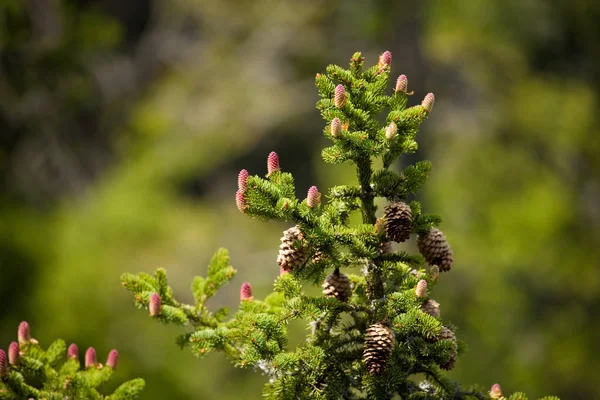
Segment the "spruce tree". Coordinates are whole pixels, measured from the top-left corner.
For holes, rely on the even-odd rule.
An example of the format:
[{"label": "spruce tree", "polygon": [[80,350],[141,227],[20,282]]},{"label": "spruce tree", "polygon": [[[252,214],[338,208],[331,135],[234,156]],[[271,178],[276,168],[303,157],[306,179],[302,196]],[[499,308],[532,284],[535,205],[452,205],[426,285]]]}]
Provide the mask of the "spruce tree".
[{"label": "spruce tree", "polygon": [[[239,173],[236,205],[241,212],[257,219],[283,221],[291,225],[283,234],[276,259],[280,270],[273,292],[263,300],[254,299],[250,283],[241,284],[239,310],[230,317],[227,308],[210,311],[205,302],[236,275],[225,249],[217,250],[209,265],[207,277],[194,277],[191,285],[195,304],[183,304],[175,299],[164,269],[160,268],[152,275],[145,273],[122,275],[123,285],[134,294],[136,307],[147,309],[152,318],[189,327],[176,341],[200,357],[221,350],[240,367],[261,369],[269,378],[264,388],[264,397],[271,399],[469,399],[504,398],[499,385],[494,385],[489,392],[473,387],[466,388],[447,378],[442,371],[452,369],[465,346],[457,339],[454,327],[445,325],[440,316],[440,304],[429,297],[443,273],[450,271],[454,262],[452,250],[439,226],[442,219],[437,215],[423,212],[420,203],[411,199],[423,186],[431,169],[429,161],[419,161],[399,171],[391,168],[400,156],[417,151],[417,131],[433,109],[434,95],[428,93],[419,105],[408,107],[409,90],[406,75],[398,77],[392,94],[386,94],[392,58],[390,52],[384,52],[376,65],[365,69],[360,52],[353,55],[348,69],[333,65],[328,66],[325,73],[316,75],[316,84],[320,97],[317,107],[326,123],[323,133],[333,143],[321,152],[325,163],[353,163],[356,167],[358,184],[331,187],[325,203],[317,187],[310,188],[305,199],[297,199],[293,176],[281,167],[277,153],[268,155],[266,176],[250,175],[245,169]],[[294,349],[288,348],[287,324],[294,319],[304,319],[309,327],[308,340]],[[394,250],[391,242],[406,242],[413,239],[421,255]],[[303,283],[323,286],[323,296],[308,296],[303,289]],[[350,215],[361,213],[362,223],[350,224]],[[376,198],[388,201],[385,208],[378,213]],[[514,393],[508,399],[527,399],[523,393]],[[352,267],[360,267],[360,275],[347,272]],[[385,124],[379,122],[381,113],[385,113]]]},{"label": "spruce tree", "polygon": [[85,361],[82,369],[79,359],[79,350],[76,344],[72,344],[67,348],[66,344],[62,339],[55,340],[45,351],[40,345],[38,341],[31,336],[30,325],[24,320],[19,326],[17,332],[17,341],[11,342],[7,351],[0,349],[0,400],[29,399],[62,400],[133,400],[138,398],[145,385],[144,379],[134,379],[121,384],[111,395],[104,395],[99,387],[109,381],[118,361],[118,353],[115,349],[110,351],[104,364],[98,361],[96,351],[93,347],[87,349],[84,357]]}]

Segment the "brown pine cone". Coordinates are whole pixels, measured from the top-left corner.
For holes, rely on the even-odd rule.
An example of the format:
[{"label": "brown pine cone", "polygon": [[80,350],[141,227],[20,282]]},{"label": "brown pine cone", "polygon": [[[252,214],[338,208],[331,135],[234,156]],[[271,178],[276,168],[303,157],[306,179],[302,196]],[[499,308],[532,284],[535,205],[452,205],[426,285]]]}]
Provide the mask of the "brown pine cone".
[{"label": "brown pine cone", "polygon": [[419,250],[429,264],[438,266],[440,271],[450,271],[453,261],[453,253],[443,233],[439,230],[433,227],[427,234],[418,236],[417,245]]},{"label": "brown pine cone", "polygon": [[334,272],[327,277],[322,285],[323,289],[324,287],[323,293],[325,296],[334,297],[343,302],[347,302],[352,294],[352,289],[350,281],[347,276],[341,273],[337,267]]},{"label": "brown pine cone", "polygon": [[402,202],[392,202],[387,205],[384,212],[386,233],[388,238],[398,243],[406,241],[410,236],[412,229],[412,216],[410,207],[406,204]]},{"label": "brown pine cone", "polygon": [[445,370],[449,370],[453,369],[455,363],[457,358],[458,351],[458,347],[455,335],[450,329],[446,327],[442,327],[442,329],[440,333],[439,340],[450,340],[453,342],[454,350],[449,360],[445,363],[440,365],[440,369],[441,368]]},{"label": "brown pine cone", "polygon": [[372,325],[367,328],[365,338],[365,344],[363,356],[367,369],[371,376],[378,375],[382,373],[392,352],[394,344],[394,334],[391,329],[380,322]]},{"label": "brown pine cone", "polygon": [[428,299],[428,300],[424,302],[421,306],[421,310],[425,313],[430,315],[434,317],[435,318],[439,318],[440,316],[440,304],[436,301],[432,299]]},{"label": "brown pine cone", "polygon": [[283,270],[290,271],[302,266],[307,260],[309,256],[304,241],[304,236],[297,225],[285,231],[281,241],[277,262]]}]

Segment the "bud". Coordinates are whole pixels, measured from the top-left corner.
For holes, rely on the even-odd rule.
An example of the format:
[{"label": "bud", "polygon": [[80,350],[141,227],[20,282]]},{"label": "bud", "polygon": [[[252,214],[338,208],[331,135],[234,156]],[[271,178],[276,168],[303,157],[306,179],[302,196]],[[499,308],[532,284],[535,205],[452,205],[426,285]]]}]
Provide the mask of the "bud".
[{"label": "bud", "polygon": [[5,377],[8,373],[8,367],[7,358],[6,354],[4,350],[0,349],[0,378],[1,378]]},{"label": "bud", "polygon": [[378,65],[380,68],[380,69],[384,67],[385,66],[391,66],[392,59],[392,55],[390,51],[386,51],[379,56]]},{"label": "bud", "polygon": [[244,196],[244,192],[240,189],[236,192],[236,203],[237,207],[241,212],[245,212],[245,210],[247,206],[246,201]]},{"label": "bud", "polygon": [[391,122],[386,129],[386,131],[385,135],[388,140],[392,140],[397,134],[398,130],[397,125],[393,122]]},{"label": "bud", "polygon": [[240,301],[247,300],[253,300],[251,284],[247,282],[243,282],[241,286],[240,291]]},{"label": "bud", "polygon": [[440,271],[438,266],[435,265],[431,267],[429,273],[430,277],[434,280],[437,280],[439,277]]},{"label": "bud", "polygon": [[490,397],[493,399],[499,399],[503,397],[500,385],[497,383],[495,384],[493,384],[489,392]]},{"label": "bud", "polygon": [[397,79],[395,88],[395,92],[398,93],[398,92],[407,93],[407,79],[406,75],[400,75]]},{"label": "bud", "polygon": [[276,171],[279,171],[280,169],[279,161],[277,153],[273,152],[271,152],[268,157],[267,163],[268,171],[268,175]]},{"label": "bud", "polygon": [[336,108],[342,108],[345,104],[347,100],[347,94],[345,89],[343,85],[339,84],[340,85],[337,85],[335,89],[334,100],[334,104]]},{"label": "bud", "polygon": [[67,357],[71,359],[77,359],[78,357],[78,347],[77,345],[73,343],[74,344],[69,345],[67,352]]},{"label": "bud", "polygon": [[118,361],[118,357],[119,355],[117,351],[117,350],[114,349],[110,351],[108,357],[107,356],[106,366],[111,367],[109,368],[115,369]]},{"label": "bud", "polygon": [[18,329],[18,343],[22,345],[31,342],[30,327],[27,321],[22,321],[19,326]]},{"label": "bud", "polygon": [[331,121],[330,132],[333,137],[338,138],[341,136],[341,121],[336,117]]},{"label": "bud", "polygon": [[424,108],[426,112],[430,112],[433,106],[435,98],[433,93],[428,93],[423,100],[421,104],[423,108]]},{"label": "bud", "polygon": [[420,280],[417,284],[415,289],[415,293],[417,297],[422,298],[426,297],[427,293],[427,282],[424,280]]},{"label": "bud", "polygon": [[8,359],[10,364],[13,365],[18,365],[20,361],[20,349],[18,343],[14,341],[10,343],[8,350]]},{"label": "bud", "polygon": [[97,363],[97,358],[95,349],[93,347],[89,347],[86,351],[85,356],[85,368],[89,368],[95,366]]},{"label": "bud", "polygon": [[288,274],[289,272],[289,271],[285,269],[281,266],[280,267],[280,276],[285,275],[283,274]]},{"label": "bud", "polygon": [[313,208],[319,205],[320,203],[321,193],[319,193],[317,187],[313,186],[309,188],[307,195],[307,203],[309,207]]},{"label": "bud", "polygon": [[157,293],[153,293],[150,297],[149,304],[149,308],[150,316],[156,316],[160,314],[161,314],[161,298],[159,294]]},{"label": "bud", "polygon": [[238,189],[244,192],[247,188],[247,182],[246,182],[249,175],[248,171],[245,169],[243,169],[239,172],[238,177]]}]

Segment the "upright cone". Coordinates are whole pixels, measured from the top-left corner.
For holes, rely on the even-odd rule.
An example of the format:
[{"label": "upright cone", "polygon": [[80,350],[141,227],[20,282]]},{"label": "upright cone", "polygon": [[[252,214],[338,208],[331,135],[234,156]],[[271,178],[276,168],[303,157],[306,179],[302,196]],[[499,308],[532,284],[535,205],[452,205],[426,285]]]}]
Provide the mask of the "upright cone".
[{"label": "upright cone", "polygon": [[327,277],[322,285],[324,289],[323,292],[324,295],[330,297],[334,297],[343,302],[347,302],[352,294],[352,289],[350,281],[348,277],[340,272],[337,267],[334,272]]},{"label": "upright cone", "polygon": [[388,238],[398,243],[406,241],[410,236],[412,229],[412,216],[410,207],[406,204],[402,202],[392,202],[387,205],[384,212],[386,233]]},{"label": "upright cone", "polygon": [[392,352],[394,344],[394,335],[392,330],[380,322],[379,322],[368,327],[366,331],[363,358],[367,368],[371,376],[380,375],[383,371]]},{"label": "upright cone", "polygon": [[420,252],[429,264],[438,266],[440,271],[448,271],[451,269],[453,262],[453,253],[443,233],[439,230],[433,227],[426,235],[420,235],[417,241],[417,245]]},{"label": "upright cone", "polygon": [[281,243],[277,260],[277,262],[283,270],[290,271],[302,266],[307,260],[309,256],[304,241],[304,236],[297,225],[285,231],[281,239]]}]

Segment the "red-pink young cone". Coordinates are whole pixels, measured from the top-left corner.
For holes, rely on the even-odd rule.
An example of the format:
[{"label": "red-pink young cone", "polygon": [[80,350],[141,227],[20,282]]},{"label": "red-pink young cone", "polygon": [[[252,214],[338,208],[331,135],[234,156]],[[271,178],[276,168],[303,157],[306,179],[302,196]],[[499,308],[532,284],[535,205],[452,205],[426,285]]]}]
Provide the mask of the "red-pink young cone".
[{"label": "red-pink young cone", "polygon": [[78,347],[77,345],[73,343],[74,344],[69,345],[67,352],[67,357],[71,359],[77,359],[78,357]]},{"label": "red-pink young cone", "polygon": [[397,134],[398,130],[397,125],[393,122],[391,122],[386,129],[385,135],[388,140],[392,140]]},{"label": "red-pink young cone", "polygon": [[386,51],[380,55],[378,64],[380,68],[386,65],[390,66],[392,61],[392,55],[390,51]]},{"label": "red-pink young cone", "polygon": [[156,316],[160,314],[162,309],[161,304],[161,298],[159,294],[158,293],[154,293],[150,296],[149,303],[149,308],[150,316]]},{"label": "red-pink young cone", "polygon": [[341,130],[342,132],[341,125],[341,121],[336,117],[331,121],[330,132],[333,137],[338,138],[341,136]]},{"label": "red-pink young cone", "polygon": [[433,93],[428,93],[423,100],[421,104],[426,111],[429,112],[430,112],[433,106],[435,99],[435,97]]},{"label": "red-pink young cone", "polygon": [[334,100],[334,104],[336,108],[342,108],[345,104],[347,100],[347,94],[345,89],[343,85],[339,84],[340,85],[337,85],[335,89]]},{"label": "red-pink young cone", "polygon": [[395,88],[395,92],[398,92],[407,93],[407,84],[408,84],[406,75],[402,74],[404,75],[400,75],[397,79]]},{"label": "red-pink young cone", "polygon": [[28,323],[29,322],[23,321],[19,324],[18,331],[18,341],[20,345],[25,344],[31,342],[30,327]]},{"label": "red-pink young cone", "polygon": [[492,384],[491,390],[490,388],[489,394],[492,399],[499,399],[503,397],[500,385],[497,383],[493,385]]},{"label": "red-pink young cone", "polygon": [[253,298],[252,293],[252,289],[250,283],[246,282],[245,282],[241,284],[240,293],[240,301],[247,300],[252,300]]},{"label": "red-pink young cone", "polygon": [[280,276],[285,274],[289,273],[289,271],[280,266]]},{"label": "red-pink young cone", "polygon": [[417,284],[415,290],[416,296],[422,298],[426,297],[427,293],[427,282],[424,280],[420,280]]},{"label": "red-pink young cone", "polygon": [[236,203],[237,207],[240,211],[241,212],[245,212],[246,206],[247,206],[245,198],[244,193],[245,192],[240,189],[236,192]]},{"label": "red-pink young cone", "polygon": [[8,367],[7,358],[6,354],[4,350],[0,349],[0,378],[5,377],[8,373]]},{"label": "red-pink young cone", "polygon": [[268,174],[269,175],[274,172],[280,170],[279,159],[277,153],[273,152],[271,152],[268,156],[267,162]]},{"label": "red-pink young cone", "polygon": [[238,177],[238,189],[244,192],[247,188],[247,179],[249,175],[248,171],[245,169],[243,169],[239,172]]},{"label": "red-pink young cone", "polygon": [[313,186],[309,188],[307,195],[307,205],[312,208],[313,208],[319,205],[320,203],[321,194],[318,192],[318,188],[315,186]]},{"label": "red-pink young cone", "polygon": [[106,365],[107,366],[114,369],[115,368],[116,368],[118,362],[118,358],[119,354],[118,354],[117,350],[114,349],[110,351],[107,358]]},{"label": "red-pink young cone", "polygon": [[18,343],[14,341],[10,343],[8,350],[8,359],[10,364],[13,365],[18,365],[20,361],[21,356],[20,355],[20,349]]},{"label": "red-pink young cone", "polygon": [[97,358],[96,351],[93,347],[89,347],[86,351],[85,356],[85,368],[89,368],[95,366],[97,363]]}]

